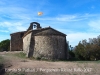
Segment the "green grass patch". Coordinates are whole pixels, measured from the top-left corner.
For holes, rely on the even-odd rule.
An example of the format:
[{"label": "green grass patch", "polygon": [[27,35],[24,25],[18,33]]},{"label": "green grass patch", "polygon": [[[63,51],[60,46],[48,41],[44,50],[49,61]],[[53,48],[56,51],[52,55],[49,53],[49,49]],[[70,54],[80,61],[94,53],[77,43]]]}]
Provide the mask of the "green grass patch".
[{"label": "green grass patch", "polygon": [[0,57],[0,64],[3,64],[4,63],[4,59],[1,55]]},{"label": "green grass patch", "polygon": [[27,75],[25,73],[19,72],[20,73],[16,72],[18,73],[11,72],[9,73],[4,74],[7,75]]},{"label": "green grass patch", "polygon": [[16,56],[20,58],[26,58],[26,54],[22,52],[14,54]]}]

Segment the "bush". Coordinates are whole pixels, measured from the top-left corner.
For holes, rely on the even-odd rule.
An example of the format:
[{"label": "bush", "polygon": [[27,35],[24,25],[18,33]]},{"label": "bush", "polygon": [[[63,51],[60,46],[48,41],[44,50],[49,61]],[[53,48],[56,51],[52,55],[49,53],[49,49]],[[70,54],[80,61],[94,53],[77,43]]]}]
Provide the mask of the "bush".
[{"label": "bush", "polygon": [[9,51],[10,49],[10,40],[8,39],[6,40],[4,40],[0,42],[0,51]]},{"label": "bush", "polygon": [[41,60],[41,57],[37,57],[36,60]]}]

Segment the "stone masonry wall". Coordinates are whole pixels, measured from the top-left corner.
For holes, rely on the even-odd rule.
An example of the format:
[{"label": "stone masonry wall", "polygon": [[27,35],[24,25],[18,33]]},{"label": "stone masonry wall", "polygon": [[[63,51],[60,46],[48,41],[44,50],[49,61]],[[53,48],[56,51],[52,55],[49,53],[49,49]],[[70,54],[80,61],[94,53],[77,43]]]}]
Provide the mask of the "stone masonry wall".
[{"label": "stone masonry wall", "polygon": [[31,37],[32,33],[30,33],[24,37],[23,40],[23,51],[27,54],[27,58],[29,56],[29,52],[30,48]]},{"label": "stone masonry wall", "polygon": [[37,58],[38,57],[45,59],[66,59],[67,57],[66,56],[65,45],[65,41],[66,37],[62,36],[53,35],[49,35],[47,36],[36,36],[34,37],[35,41],[34,52],[33,57]]},{"label": "stone masonry wall", "polygon": [[22,37],[24,33],[13,33],[15,34],[11,34],[10,49],[10,51],[21,51],[23,48],[23,44]]}]

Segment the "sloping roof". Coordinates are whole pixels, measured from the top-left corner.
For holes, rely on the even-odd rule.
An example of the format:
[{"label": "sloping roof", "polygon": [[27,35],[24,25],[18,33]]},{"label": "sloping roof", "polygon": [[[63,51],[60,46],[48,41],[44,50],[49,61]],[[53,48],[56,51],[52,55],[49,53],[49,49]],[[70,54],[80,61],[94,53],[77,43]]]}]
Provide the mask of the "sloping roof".
[{"label": "sloping roof", "polygon": [[10,35],[16,34],[19,33],[25,33],[27,31],[21,31],[19,32],[11,33]]},{"label": "sloping roof", "polygon": [[[48,28],[43,28],[39,30],[39,32],[34,35],[61,35],[65,36],[67,35],[63,33],[50,27],[46,27]],[[33,30],[33,32],[34,32],[34,31]]]},{"label": "sloping roof", "polygon": [[60,35],[65,36],[67,35],[63,33],[50,27],[45,27],[47,28],[41,28],[33,30],[31,30],[27,31],[23,37],[23,38],[28,34],[32,32],[33,34],[37,36],[38,35]]}]

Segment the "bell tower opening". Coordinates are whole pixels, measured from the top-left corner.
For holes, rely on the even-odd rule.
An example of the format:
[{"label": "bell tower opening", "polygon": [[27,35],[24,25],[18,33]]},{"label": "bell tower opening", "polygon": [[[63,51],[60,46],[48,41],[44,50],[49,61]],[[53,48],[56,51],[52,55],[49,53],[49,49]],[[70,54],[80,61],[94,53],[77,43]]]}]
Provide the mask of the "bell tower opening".
[{"label": "bell tower opening", "polygon": [[37,29],[37,24],[33,24],[33,29]]},{"label": "bell tower opening", "polygon": [[29,30],[39,29],[42,28],[38,22],[34,22],[30,23],[30,25],[28,29],[27,28],[27,32]]}]

